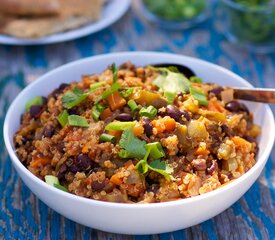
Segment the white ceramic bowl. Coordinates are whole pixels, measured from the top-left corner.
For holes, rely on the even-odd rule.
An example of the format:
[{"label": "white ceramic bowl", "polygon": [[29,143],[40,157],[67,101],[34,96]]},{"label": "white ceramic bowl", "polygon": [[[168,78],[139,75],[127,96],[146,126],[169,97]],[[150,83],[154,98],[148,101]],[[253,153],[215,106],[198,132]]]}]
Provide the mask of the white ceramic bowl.
[{"label": "white ceramic bowl", "polygon": [[214,64],[188,57],[171,54],[148,52],[128,52],[103,55],[81,60],[66,65],[50,72],[28,86],[18,95],[9,108],[4,125],[4,137],[6,146],[15,168],[25,183],[38,198],[59,213],[70,219],[87,226],[98,229],[111,232],[129,234],[151,234],[160,233],[182,229],[202,222],[218,214],[223,211],[235,202],[246,192],[259,176],[267,160],[273,145],[275,128],[273,114],[267,105],[252,103],[247,104],[250,110],[254,112],[256,123],[262,126],[262,133],[259,139],[259,152],[255,166],[240,178],[225,186],[209,193],[191,198],[171,202],[148,204],[125,204],[104,202],[88,199],[64,192],[50,186],[30,173],[20,162],[14,150],[13,137],[19,126],[20,115],[24,112],[24,105],[31,98],[38,95],[46,96],[63,82],[79,81],[82,75],[87,74],[99,73],[114,62],[118,65],[130,60],[135,64],[140,66],[163,62],[184,64],[194,70],[196,74],[206,82],[215,82],[222,85],[235,86],[251,86],[248,82],[231,72]]}]

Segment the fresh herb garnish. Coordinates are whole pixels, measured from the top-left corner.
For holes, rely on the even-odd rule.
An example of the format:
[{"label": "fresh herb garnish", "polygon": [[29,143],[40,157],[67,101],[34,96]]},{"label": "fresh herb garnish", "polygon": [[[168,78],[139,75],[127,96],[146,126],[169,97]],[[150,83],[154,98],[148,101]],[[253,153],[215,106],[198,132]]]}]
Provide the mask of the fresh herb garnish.
[{"label": "fresh herb garnish", "polygon": [[102,142],[108,142],[115,143],[116,139],[114,136],[109,134],[104,133],[102,134],[101,134],[99,139],[101,143]]},{"label": "fresh herb garnish", "polygon": [[114,62],[111,66],[111,70],[113,74],[113,83],[115,83],[117,81],[118,77],[118,68],[117,70],[116,66]]},{"label": "fresh herb garnish", "polygon": [[208,104],[207,98],[205,94],[202,92],[191,86],[190,89],[190,93],[194,98],[194,99],[198,100],[199,104],[205,106],[209,105]]},{"label": "fresh herb garnish", "polygon": [[192,76],[192,78],[191,76],[189,80],[192,82],[197,83],[202,83],[203,82],[202,79],[196,76]]},{"label": "fresh herb garnish", "polygon": [[68,122],[68,117],[69,115],[67,111],[65,110],[59,114],[57,118],[58,121],[61,125],[63,128]]},{"label": "fresh herb garnish", "polygon": [[112,84],[110,89],[105,91],[106,92],[103,92],[101,96],[97,101],[100,101],[102,99],[106,99],[106,98],[114,93],[120,89],[121,85],[118,83],[116,82]]},{"label": "fresh herb garnish", "polygon": [[123,122],[119,121],[115,121],[113,122],[112,122],[107,125],[106,125],[105,129],[109,131],[122,131],[127,129],[132,128],[135,126],[136,122],[130,121],[132,122]]},{"label": "fresh herb garnish", "polygon": [[174,179],[172,175],[171,175],[173,172],[173,168],[168,165],[165,161],[157,160],[153,160],[155,161],[150,162],[148,166],[149,169],[153,171],[157,172],[164,176],[166,179],[170,180]]},{"label": "fresh herb garnish", "polygon": [[134,88],[130,87],[126,87],[128,88],[125,88],[120,91],[120,95],[125,98],[127,98],[133,94],[134,90]]},{"label": "fresh herb garnish", "polygon": [[181,73],[172,71],[167,68],[157,68],[156,70],[162,71],[161,72],[161,74],[153,81],[153,85],[154,84],[158,87],[164,92],[175,93],[173,94],[180,92],[186,93],[189,92],[189,88],[191,85],[190,81]]},{"label": "fresh herb garnish", "polygon": [[148,172],[148,170],[154,171],[159,173],[163,175],[167,180],[172,180],[174,179],[173,175],[172,177],[173,169],[164,161],[157,159],[149,163],[148,162],[147,160],[149,156],[154,159],[164,157],[165,155],[161,145],[157,142],[153,143],[146,144],[145,149],[146,147],[146,153],[143,159],[139,161],[136,165],[136,167],[141,174],[144,174]]},{"label": "fresh herb garnish", "polygon": [[127,102],[129,103],[127,103],[132,112],[134,112],[134,111],[138,110],[138,106],[134,100],[132,99]]},{"label": "fresh herb garnish", "polygon": [[139,112],[140,116],[143,116],[148,117],[152,119],[153,118],[157,115],[157,110],[156,108],[152,106],[147,106],[149,107],[143,107]]},{"label": "fresh herb garnish", "polygon": [[164,151],[160,143],[158,142],[152,142],[154,143],[150,143],[146,144],[146,149],[149,149],[150,150],[150,154],[149,154],[152,159],[158,159],[164,157],[165,155]]},{"label": "fresh herb garnish", "polygon": [[95,121],[98,121],[101,113],[102,113],[105,108],[105,107],[100,104],[95,104],[92,109],[92,116]]},{"label": "fresh herb garnish", "polygon": [[79,104],[87,98],[88,94],[83,93],[80,89],[76,88],[75,88],[71,91],[69,91],[64,94],[62,98],[63,107],[69,109]]},{"label": "fresh herb garnish", "polygon": [[167,100],[167,101],[169,104],[173,104],[176,94],[177,93],[165,92],[164,91],[164,95]]},{"label": "fresh herb garnish", "polygon": [[90,93],[94,92],[95,91],[101,87],[102,86],[106,84],[106,81],[99,81],[101,82],[97,82],[90,85]]},{"label": "fresh herb garnish", "polygon": [[25,105],[25,110],[28,111],[31,107],[31,106],[35,105],[39,105],[39,106],[43,105],[43,98],[41,96],[37,96],[33,98],[28,101]]},{"label": "fresh herb garnish", "polygon": [[119,152],[119,156],[122,158],[134,158],[141,159],[145,156],[146,152],[145,146],[146,144],[146,142],[135,137],[131,129],[126,129],[122,134],[121,138],[119,142],[119,146],[123,149]]},{"label": "fresh herb garnish", "polygon": [[89,127],[89,125],[85,117],[80,116],[76,115],[69,115],[68,118],[68,123],[70,126],[85,127]]}]

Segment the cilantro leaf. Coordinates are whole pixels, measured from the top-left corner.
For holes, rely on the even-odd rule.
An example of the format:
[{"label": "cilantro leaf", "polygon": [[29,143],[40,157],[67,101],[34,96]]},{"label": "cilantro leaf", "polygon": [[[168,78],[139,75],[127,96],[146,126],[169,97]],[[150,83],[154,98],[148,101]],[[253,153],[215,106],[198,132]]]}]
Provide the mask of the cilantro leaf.
[{"label": "cilantro leaf", "polygon": [[75,88],[71,91],[69,91],[65,93],[62,97],[62,99],[63,107],[69,109],[77,105],[83,101],[87,98],[88,94],[83,93],[80,89],[76,88]]},{"label": "cilantro leaf", "polygon": [[139,139],[135,137],[131,129],[126,129],[122,134],[121,138],[119,142],[119,146],[124,149],[122,149],[119,153],[119,156],[122,158],[136,158],[141,159],[145,156],[146,152],[146,150],[145,148],[146,142]]},{"label": "cilantro leaf", "polygon": [[189,88],[191,85],[190,81],[181,73],[175,72],[167,68],[156,68],[161,71],[161,73],[153,82],[156,86],[160,88],[163,92],[175,93],[180,92],[186,93],[189,92]]},{"label": "cilantro leaf", "polygon": [[164,161],[159,160],[155,160],[151,162],[150,162],[148,166],[149,169],[153,171],[157,172],[164,176],[165,178],[169,180],[173,180],[174,179],[172,175],[171,175],[173,172],[173,168],[172,168]]}]

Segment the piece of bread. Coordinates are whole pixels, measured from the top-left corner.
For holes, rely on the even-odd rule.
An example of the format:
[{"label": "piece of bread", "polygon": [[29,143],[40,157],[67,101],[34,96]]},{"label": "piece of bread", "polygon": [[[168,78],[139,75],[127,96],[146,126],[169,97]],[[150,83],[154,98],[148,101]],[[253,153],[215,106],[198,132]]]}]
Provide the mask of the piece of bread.
[{"label": "piece of bread", "polygon": [[16,16],[41,16],[58,14],[60,10],[60,4],[59,0],[0,0],[0,12],[6,14],[8,14]]},{"label": "piece of bread", "polygon": [[4,16],[0,17],[0,32],[5,34],[10,35],[21,38],[40,38],[49,35],[73,29],[99,19],[104,0],[60,0],[60,4],[61,8],[59,15],[55,16],[51,16],[35,18],[17,18],[8,16]]}]

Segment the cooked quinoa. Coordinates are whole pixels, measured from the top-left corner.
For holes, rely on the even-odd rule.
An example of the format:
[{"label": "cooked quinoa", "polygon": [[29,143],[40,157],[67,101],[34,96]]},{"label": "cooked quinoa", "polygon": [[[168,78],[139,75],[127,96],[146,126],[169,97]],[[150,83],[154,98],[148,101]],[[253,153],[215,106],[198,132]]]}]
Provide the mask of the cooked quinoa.
[{"label": "cooked quinoa", "polygon": [[233,99],[233,90],[213,84],[203,84],[197,76],[188,79],[174,68],[137,67],[130,63],[126,63],[117,68],[113,64],[100,74],[83,76],[81,81],[68,84],[62,84],[47,97],[39,96],[26,103],[26,110],[21,119],[21,125],[14,138],[17,155],[26,168],[43,181],[50,177],[56,179],[54,186],[79,196],[104,201],[124,203],[152,203],[183,199],[203,194],[214,190],[241,176],[255,164],[255,156],[258,150],[256,139],[261,129],[253,123],[253,116],[244,104]]}]

